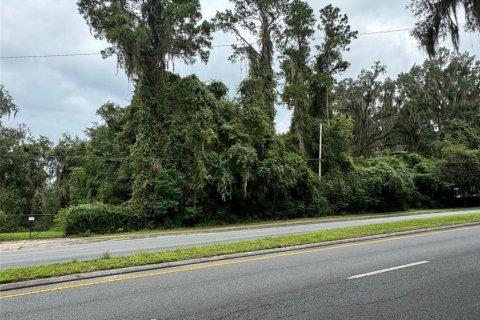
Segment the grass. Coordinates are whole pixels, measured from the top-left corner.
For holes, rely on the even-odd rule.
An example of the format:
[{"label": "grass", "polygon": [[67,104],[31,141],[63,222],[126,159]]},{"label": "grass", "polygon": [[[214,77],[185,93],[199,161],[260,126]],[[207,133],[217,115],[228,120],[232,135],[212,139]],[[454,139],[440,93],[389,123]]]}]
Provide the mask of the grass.
[{"label": "grass", "polygon": [[[113,234],[73,236],[69,238],[82,238],[86,237],[94,239],[134,238],[164,235],[207,232],[229,230],[237,230],[275,226],[315,223],[323,222],[366,219],[383,217],[404,216],[417,214],[442,212],[450,210],[461,210],[465,208],[460,208],[456,209],[416,209],[398,212],[380,213],[370,213],[341,215],[325,216],[313,218],[301,218],[285,220],[280,220],[274,221],[270,220],[246,222],[234,224],[213,225],[209,225],[185,228],[163,229],[143,230]],[[19,232],[17,233],[0,233],[0,241],[29,240],[29,232]],[[65,234],[60,231],[46,231],[34,236],[33,239],[64,238]]]},{"label": "grass", "polygon": [[[44,239],[57,238],[61,238],[65,237],[65,233],[62,231],[44,231],[40,232],[36,231],[32,231],[32,238],[35,239]],[[25,240],[27,240],[31,237],[29,232],[16,232],[14,233],[0,233],[0,241]]]},{"label": "grass", "polygon": [[297,245],[317,243],[374,235],[378,235],[396,232],[437,227],[476,222],[480,222],[480,211],[479,213],[432,218],[415,219],[411,220],[345,228],[301,234],[275,237],[271,237],[228,244],[222,244],[180,249],[172,251],[153,253],[144,253],[126,257],[110,257],[106,259],[104,255],[98,259],[79,262],[75,261],[64,263],[41,266],[10,269],[0,271],[0,280],[1,284],[37,279],[119,268],[183,260],[229,254],[284,247]]}]

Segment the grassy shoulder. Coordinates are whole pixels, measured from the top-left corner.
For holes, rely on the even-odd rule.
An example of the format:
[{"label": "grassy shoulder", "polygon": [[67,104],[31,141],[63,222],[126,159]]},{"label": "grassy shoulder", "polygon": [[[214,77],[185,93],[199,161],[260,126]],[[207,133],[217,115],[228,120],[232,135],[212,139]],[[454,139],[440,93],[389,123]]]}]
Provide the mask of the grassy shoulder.
[{"label": "grassy shoulder", "polygon": [[[40,232],[36,231],[32,231],[32,239],[44,239],[61,238],[65,237],[65,233],[62,231],[44,231]],[[16,232],[12,233],[0,233],[0,241],[9,241],[26,240],[30,239],[30,233],[28,232]]]},{"label": "grassy shoulder", "polygon": [[[351,214],[326,216],[311,218],[301,218],[284,220],[268,221],[253,221],[234,224],[212,225],[199,226],[186,228],[162,229],[153,229],[119,233],[113,234],[98,234],[71,236],[67,238],[83,238],[87,237],[93,240],[138,238],[154,236],[207,232],[248,229],[304,224],[341,221],[348,220],[358,220],[384,217],[405,216],[419,214],[426,214],[450,211],[463,210],[464,208],[454,209],[414,209],[400,212]],[[45,231],[41,232],[33,232],[33,240],[40,239],[44,239],[65,238],[65,233],[62,231]],[[10,241],[29,240],[29,232],[18,232],[14,233],[0,233],[0,241]]]},{"label": "grassy shoulder", "polygon": [[0,284],[67,275],[119,268],[183,260],[229,254],[299,245],[325,242],[405,231],[476,222],[480,222],[480,211],[479,213],[432,218],[415,219],[411,220],[345,228],[301,234],[265,238],[228,244],[222,244],[199,247],[178,249],[174,251],[151,253],[144,253],[126,257],[117,257],[113,258],[106,254],[101,258],[93,260],[55,264],[43,266],[9,269],[0,271]]}]

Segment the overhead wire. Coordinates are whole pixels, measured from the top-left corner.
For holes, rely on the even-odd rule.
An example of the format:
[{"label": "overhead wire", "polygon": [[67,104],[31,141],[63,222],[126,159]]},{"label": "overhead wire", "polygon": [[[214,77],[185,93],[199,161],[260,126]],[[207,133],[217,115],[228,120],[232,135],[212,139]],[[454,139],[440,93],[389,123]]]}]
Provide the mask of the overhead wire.
[{"label": "overhead wire", "polygon": [[[102,52],[91,52],[89,53],[58,53],[50,54],[28,55],[18,55],[4,56],[0,56],[0,59],[18,59],[41,58],[47,58],[66,57],[89,56],[102,55]],[[411,31],[411,28],[403,28],[401,29],[396,29],[376,31],[358,33],[357,35],[360,36],[364,35],[385,34],[399,32]],[[236,44],[220,44],[218,45],[213,45],[211,48],[229,47]],[[322,39],[323,37],[313,38],[315,40]]]}]

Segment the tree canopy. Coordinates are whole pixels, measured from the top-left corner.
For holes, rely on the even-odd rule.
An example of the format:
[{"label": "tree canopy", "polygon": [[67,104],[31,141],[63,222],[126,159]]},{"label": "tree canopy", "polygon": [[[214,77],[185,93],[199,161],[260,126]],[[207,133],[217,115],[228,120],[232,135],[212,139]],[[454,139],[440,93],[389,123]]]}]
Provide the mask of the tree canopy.
[{"label": "tree canopy", "polygon": [[[385,76],[388,68],[378,61],[352,78],[342,77],[350,64],[345,55],[357,35],[350,25],[348,16],[330,4],[316,12],[303,0],[231,0],[232,9],[217,13],[212,22],[203,21],[199,0],[78,0],[78,8],[95,37],[105,39],[109,44],[103,57],[116,56],[119,65],[133,81],[134,91],[130,102],[123,106],[108,100],[96,111],[101,120],[85,130],[85,140],[65,133],[56,144],[44,137],[33,137],[25,124],[12,129],[0,123],[0,231],[22,230],[27,227],[25,214],[43,214],[38,229],[50,228],[55,221],[70,234],[116,232],[146,228],[186,226],[268,219],[283,219],[333,214],[399,210],[448,206],[479,203],[480,109],[480,61],[472,55],[441,48],[434,41],[435,55],[393,78]],[[207,62],[213,31],[224,31],[237,37],[231,59],[246,59],[250,70],[231,96],[226,85],[218,80],[201,81],[197,75],[181,76],[169,69],[169,62],[193,63],[196,59]],[[442,20],[455,18],[455,10],[462,4],[467,8],[468,22],[474,31],[476,1],[455,1],[436,20],[437,39],[453,26]],[[275,131],[275,107],[280,101],[293,111],[290,130],[281,134]],[[0,117],[15,115],[19,110],[9,92],[0,84]],[[431,9],[441,1],[413,2],[418,10]],[[323,124],[322,159],[319,160],[319,124]],[[430,28],[429,23],[420,21],[420,31]],[[316,172],[320,161],[322,166],[322,180]]]},{"label": "tree canopy", "polygon": [[431,56],[435,55],[440,41],[446,39],[449,35],[455,49],[458,50],[460,41],[460,33],[461,27],[458,20],[459,11],[463,9],[466,23],[464,29],[469,32],[480,32],[480,1],[476,0],[412,0],[410,6],[414,15],[418,20],[412,34],[418,40],[420,44],[427,52]]}]

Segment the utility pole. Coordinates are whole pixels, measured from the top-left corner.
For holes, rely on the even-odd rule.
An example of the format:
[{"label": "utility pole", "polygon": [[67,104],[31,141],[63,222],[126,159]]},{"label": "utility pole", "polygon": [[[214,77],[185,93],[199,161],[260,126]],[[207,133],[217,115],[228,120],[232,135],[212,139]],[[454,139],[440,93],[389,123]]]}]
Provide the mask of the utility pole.
[{"label": "utility pole", "polygon": [[319,148],[318,161],[319,161],[318,168],[318,172],[319,178],[321,181],[322,175],[322,168],[321,164],[322,158],[322,123],[320,119],[319,130]]}]

